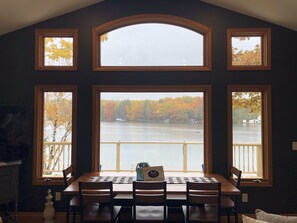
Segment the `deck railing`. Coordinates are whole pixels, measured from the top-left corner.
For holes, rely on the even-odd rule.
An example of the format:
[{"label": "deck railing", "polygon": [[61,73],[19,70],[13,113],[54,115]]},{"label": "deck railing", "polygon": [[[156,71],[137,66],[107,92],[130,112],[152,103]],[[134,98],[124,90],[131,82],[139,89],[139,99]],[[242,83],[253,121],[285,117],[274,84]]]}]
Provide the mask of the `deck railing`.
[{"label": "deck railing", "polygon": [[241,144],[233,144],[233,165],[237,167],[238,169],[242,170],[242,174],[246,176],[250,176],[261,177],[263,176],[262,159],[263,158],[262,153],[263,155],[262,149],[262,145],[260,144],[251,144],[243,143]]},{"label": "deck railing", "polygon": [[[44,154],[43,161],[43,176],[61,176],[63,170],[71,164],[71,154],[72,150],[70,142],[45,142],[43,149],[44,149],[43,154]],[[262,176],[262,148],[261,144],[240,144],[233,144],[233,164],[243,172],[243,175]],[[102,145],[114,145],[116,150],[115,154],[115,163],[116,161],[115,169],[109,171],[121,172],[119,171],[132,171],[130,170],[121,169],[121,148],[125,145],[151,145],[155,144],[162,145],[180,145],[182,149],[182,158],[183,168],[175,172],[189,172],[188,165],[189,158],[188,157],[188,149],[189,145],[198,145],[203,146],[203,142],[127,142],[120,141],[116,142],[101,142]],[[202,171],[200,170],[195,172]]]},{"label": "deck railing", "polygon": [[71,165],[72,146],[71,142],[44,142],[43,151],[43,176],[57,177],[61,177],[62,175],[62,170],[67,168],[67,167]]}]

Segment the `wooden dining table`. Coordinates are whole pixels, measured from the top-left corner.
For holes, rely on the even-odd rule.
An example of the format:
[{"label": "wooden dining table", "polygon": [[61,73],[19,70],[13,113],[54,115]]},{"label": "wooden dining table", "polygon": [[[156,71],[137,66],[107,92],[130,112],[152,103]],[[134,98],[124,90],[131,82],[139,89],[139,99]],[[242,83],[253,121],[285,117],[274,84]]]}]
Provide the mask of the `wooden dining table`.
[{"label": "wooden dining table", "polygon": [[[221,182],[221,194],[224,195],[239,195],[241,194],[240,190],[230,183],[226,178],[221,175],[217,174],[200,174],[199,177],[214,178],[218,181]],[[63,191],[64,195],[78,195],[79,193],[79,189],[78,182],[81,181],[89,181],[93,178],[95,177],[99,177],[101,174],[101,172],[86,172],[78,178],[72,183]],[[167,187],[167,193],[169,196],[172,195],[177,195],[184,196],[186,193],[186,184],[184,183],[175,183],[169,184],[168,182]],[[114,194],[131,195],[132,195],[132,183],[114,183],[113,186],[113,190]]]}]

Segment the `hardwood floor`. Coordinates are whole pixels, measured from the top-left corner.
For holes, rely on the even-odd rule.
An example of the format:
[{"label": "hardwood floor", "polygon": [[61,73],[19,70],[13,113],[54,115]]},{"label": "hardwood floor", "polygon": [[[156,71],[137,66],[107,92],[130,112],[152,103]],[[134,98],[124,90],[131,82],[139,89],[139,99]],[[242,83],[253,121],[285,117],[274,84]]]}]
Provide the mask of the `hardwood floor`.
[{"label": "hardwood floor", "polygon": [[[41,212],[19,212],[18,215],[18,219],[17,223],[43,223],[43,213]],[[179,222],[183,223],[183,219],[178,210],[172,212],[170,216],[169,223],[179,223]],[[66,213],[62,212],[56,212],[55,215],[55,223],[65,223],[65,221]],[[121,219],[120,219],[119,223],[127,223],[131,222],[130,219],[130,214],[128,210],[126,210],[123,214]],[[221,219],[221,223],[225,223],[228,221],[227,220],[224,215]],[[239,223],[242,223],[241,216],[239,216]],[[79,223],[79,218],[78,216],[76,222]],[[234,221],[231,217],[231,222],[235,222]],[[254,217],[256,216],[252,216],[250,217]]]}]

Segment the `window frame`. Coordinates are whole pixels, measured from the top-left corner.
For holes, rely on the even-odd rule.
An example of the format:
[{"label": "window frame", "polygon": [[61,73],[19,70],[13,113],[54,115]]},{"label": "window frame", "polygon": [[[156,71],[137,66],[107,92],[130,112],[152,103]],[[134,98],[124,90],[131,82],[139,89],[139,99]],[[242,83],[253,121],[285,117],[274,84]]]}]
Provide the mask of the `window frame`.
[{"label": "window frame", "polygon": [[273,185],[272,162],[272,134],[271,103],[271,85],[229,85],[228,88],[228,165],[230,166],[232,165],[233,151],[233,134],[232,111],[232,92],[261,92],[262,96],[262,131],[262,136],[263,158],[262,162],[263,168],[263,177],[259,179],[260,178],[241,178],[241,186],[252,187],[269,187]]},{"label": "window frame", "polygon": [[[157,14],[144,14],[140,15],[130,16],[111,21],[99,26],[93,28],[93,71],[211,71],[211,28],[203,25],[195,21],[176,16]],[[142,23],[161,23],[173,25],[182,27],[193,31],[203,35],[204,39],[203,46],[204,46],[203,53],[203,60],[204,58],[203,66],[101,66],[100,61],[100,44],[101,46],[100,36],[105,33],[119,28],[127,26]]]},{"label": "window frame", "polygon": [[33,185],[64,185],[63,177],[42,177],[42,169],[43,147],[43,120],[44,114],[43,116],[44,102],[44,92],[72,92],[72,148],[71,152],[72,152],[71,162],[75,169],[76,163],[76,140],[77,118],[77,87],[73,85],[60,85],[62,86],[54,85],[35,85],[34,120],[34,146],[33,155],[34,153],[33,160]]},{"label": "window frame", "polygon": [[[36,29],[35,32],[35,70],[77,70],[78,66],[78,35],[78,30],[76,29]],[[73,65],[71,66],[45,66],[44,63],[45,58],[44,55],[44,38],[46,37],[72,37],[73,39]]]},{"label": "window frame", "polygon": [[100,93],[103,92],[199,92],[204,92],[204,156],[204,173],[212,173],[212,161],[211,122],[211,103],[212,93],[210,85],[188,85],[168,86],[162,85],[158,86],[140,85],[135,86],[131,85],[123,85],[119,86],[113,85],[93,85],[92,88],[92,137],[93,141],[92,146],[92,171],[99,172],[100,158]]},{"label": "window frame", "polygon": [[[269,28],[228,28],[227,31],[227,66],[228,70],[271,70],[271,29]],[[255,37],[253,36],[257,36],[261,37],[261,58],[262,64],[257,66],[258,65],[232,65],[232,37]]]}]

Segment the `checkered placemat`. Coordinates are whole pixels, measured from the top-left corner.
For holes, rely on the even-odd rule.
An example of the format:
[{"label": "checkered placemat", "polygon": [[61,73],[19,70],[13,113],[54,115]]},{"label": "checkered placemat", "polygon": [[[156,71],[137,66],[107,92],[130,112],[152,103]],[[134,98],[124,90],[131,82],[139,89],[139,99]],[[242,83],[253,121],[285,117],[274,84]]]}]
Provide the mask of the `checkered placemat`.
[{"label": "checkered placemat", "polygon": [[[130,176],[94,176],[90,177],[89,181],[96,182],[100,182],[111,181],[116,184],[132,184],[132,182],[136,180],[136,177]],[[166,180],[168,184],[185,184],[187,181],[192,182],[200,182],[211,183],[218,182],[215,178],[211,177],[165,177],[165,181]]]},{"label": "checkered placemat", "polygon": [[185,184],[187,181],[192,182],[196,182],[213,183],[218,182],[215,178],[211,177],[167,177],[164,179],[168,182],[166,183],[173,184]]},{"label": "checkered placemat", "polygon": [[136,180],[136,177],[128,176],[118,176],[120,177],[114,176],[93,176],[91,177],[90,177],[89,181],[96,182],[100,182],[111,181],[116,184],[132,184],[133,181]]}]

